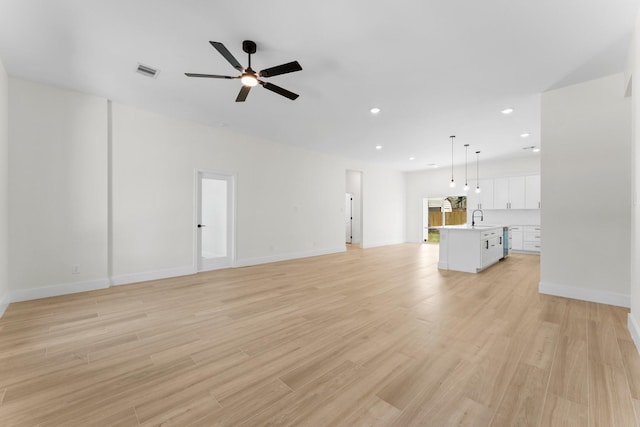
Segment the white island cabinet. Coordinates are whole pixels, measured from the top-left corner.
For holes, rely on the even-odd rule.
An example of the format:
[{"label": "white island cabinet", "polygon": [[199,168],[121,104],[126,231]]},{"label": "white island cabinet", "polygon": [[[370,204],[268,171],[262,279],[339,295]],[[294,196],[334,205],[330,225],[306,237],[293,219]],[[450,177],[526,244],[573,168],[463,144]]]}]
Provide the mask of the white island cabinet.
[{"label": "white island cabinet", "polygon": [[476,273],[494,264],[504,257],[503,244],[503,226],[491,226],[473,227],[464,225],[462,226],[449,226],[439,227],[440,235],[439,260],[438,268],[445,270],[452,270],[472,273]]}]

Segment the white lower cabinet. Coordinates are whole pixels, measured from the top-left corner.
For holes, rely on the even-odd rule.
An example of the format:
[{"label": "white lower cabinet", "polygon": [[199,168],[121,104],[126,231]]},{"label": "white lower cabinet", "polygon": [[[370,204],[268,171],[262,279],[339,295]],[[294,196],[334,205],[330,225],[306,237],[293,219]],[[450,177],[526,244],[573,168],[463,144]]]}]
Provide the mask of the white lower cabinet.
[{"label": "white lower cabinet", "polygon": [[524,250],[526,251],[539,253],[541,250],[541,226],[524,226]]},{"label": "white lower cabinet", "polygon": [[440,239],[438,268],[446,270],[453,270],[474,273],[481,271],[503,258],[503,232],[502,227],[483,229],[475,229],[468,227],[445,226],[440,228]]},{"label": "white lower cabinet", "polygon": [[524,235],[522,226],[509,226],[509,235],[510,243],[509,250],[522,251],[523,249],[523,239]]},{"label": "white lower cabinet", "polygon": [[523,252],[540,253],[541,249],[541,227],[538,225],[515,225],[509,227],[509,247],[510,251]]},{"label": "white lower cabinet", "polygon": [[503,257],[503,241],[502,230],[497,229],[481,232],[481,268],[485,268],[494,263]]}]

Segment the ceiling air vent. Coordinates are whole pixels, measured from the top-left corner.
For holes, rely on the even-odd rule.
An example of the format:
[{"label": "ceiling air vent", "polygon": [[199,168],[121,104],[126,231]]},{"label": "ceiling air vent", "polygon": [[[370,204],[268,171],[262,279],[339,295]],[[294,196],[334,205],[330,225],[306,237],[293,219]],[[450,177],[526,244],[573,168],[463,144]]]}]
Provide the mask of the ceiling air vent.
[{"label": "ceiling air vent", "polygon": [[159,70],[154,69],[148,66],[138,63],[137,70],[135,70],[139,73],[148,77],[155,78],[159,72]]}]

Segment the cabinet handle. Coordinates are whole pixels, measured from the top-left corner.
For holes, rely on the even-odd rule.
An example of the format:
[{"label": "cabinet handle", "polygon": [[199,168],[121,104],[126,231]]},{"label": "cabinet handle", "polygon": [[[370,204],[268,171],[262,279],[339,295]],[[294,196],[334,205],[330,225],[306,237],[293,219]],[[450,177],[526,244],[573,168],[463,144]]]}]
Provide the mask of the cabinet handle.
[{"label": "cabinet handle", "polygon": [[538,204],[538,208],[542,207],[541,206],[541,202],[539,200]]},{"label": "cabinet handle", "polygon": [[503,244],[502,237],[501,235],[499,238],[499,244],[502,245]]},{"label": "cabinet handle", "polygon": [[489,249],[489,242],[487,239],[486,244],[486,249]]}]

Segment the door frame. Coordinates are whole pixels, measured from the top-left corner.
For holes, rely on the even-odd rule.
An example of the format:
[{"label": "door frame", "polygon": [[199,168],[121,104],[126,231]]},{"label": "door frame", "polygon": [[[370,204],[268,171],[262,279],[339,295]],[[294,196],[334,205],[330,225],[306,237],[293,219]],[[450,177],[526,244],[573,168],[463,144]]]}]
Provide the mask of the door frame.
[{"label": "door frame", "polygon": [[345,213],[348,215],[345,218],[345,221],[349,217],[349,241],[346,241],[347,244],[353,244],[353,194],[349,192],[345,193],[345,203],[348,196],[349,202],[349,212]]},{"label": "door frame", "polygon": [[[194,204],[193,227],[193,240],[194,244],[193,257],[193,267],[195,272],[201,272],[224,268],[232,268],[236,266],[236,256],[237,192],[236,186],[237,174],[232,172],[197,169],[194,172]],[[227,196],[228,210],[228,238],[229,262],[222,265],[211,268],[203,268],[201,260],[201,234],[198,227],[201,211],[201,178],[223,179],[228,181],[229,185]]]}]

